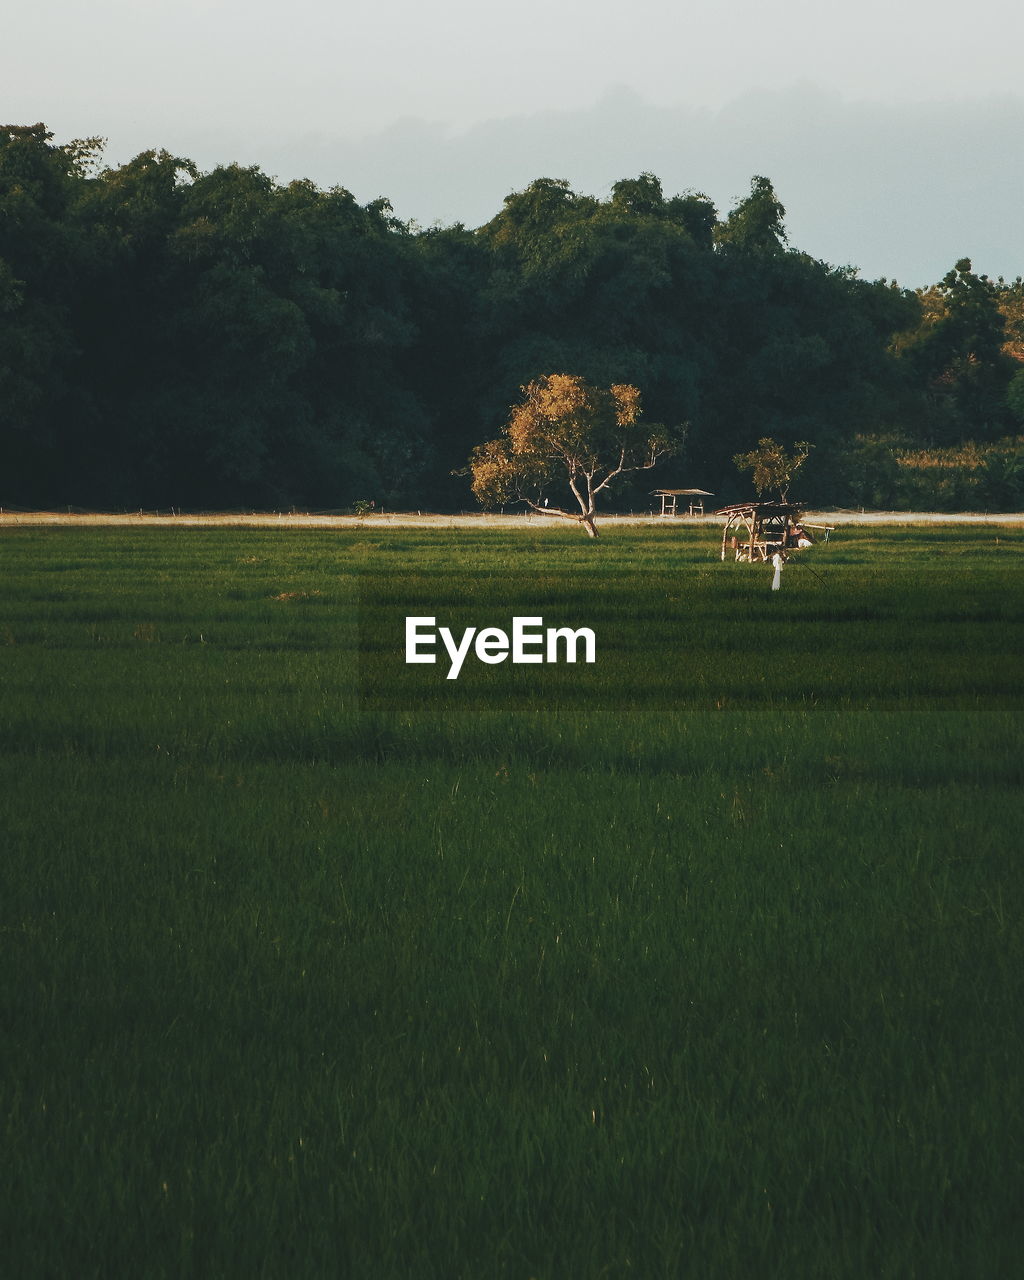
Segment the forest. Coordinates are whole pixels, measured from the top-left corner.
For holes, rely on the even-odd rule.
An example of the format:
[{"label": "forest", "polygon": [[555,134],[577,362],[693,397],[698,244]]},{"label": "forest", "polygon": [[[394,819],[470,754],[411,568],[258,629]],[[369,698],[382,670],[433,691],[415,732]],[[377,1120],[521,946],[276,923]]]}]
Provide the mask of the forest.
[{"label": "forest", "polygon": [[615,182],[606,200],[575,193],[565,180],[538,177],[479,228],[404,224],[384,197],[362,205],[344,187],[277,181],[257,167],[225,165],[203,173],[187,158],[152,149],[117,167],[104,166],[102,139],[57,144],[44,124],[0,126],[0,506],[19,507],[344,510],[372,502],[376,508],[477,509],[465,471],[472,449],[498,433],[526,383],[555,372],[640,388],[644,420],[685,432],[685,448],[653,472],[617,485],[608,509],[646,509],[653,486],[699,486],[728,501],[748,495],[732,459],[765,437],[813,444],[797,499],[820,505],[1005,510],[1024,507],[1024,283],[978,275],[964,256],[932,287],[914,290],[815,259],[788,243],[784,208],[769,177],[753,176],[749,194],[724,216],[697,190],[669,196],[652,173]]}]

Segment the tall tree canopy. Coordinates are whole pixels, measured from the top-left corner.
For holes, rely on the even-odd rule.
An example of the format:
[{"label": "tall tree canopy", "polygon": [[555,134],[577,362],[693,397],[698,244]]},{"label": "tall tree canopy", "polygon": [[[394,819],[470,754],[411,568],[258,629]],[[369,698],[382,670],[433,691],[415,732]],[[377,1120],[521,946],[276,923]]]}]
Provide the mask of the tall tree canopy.
[{"label": "tall tree canopy", "polygon": [[974,273],[970,259],[964,258],[936,285],[920,294],[922,309],[920,322],[900,339],[901,354],[924,393],[925,430],[931,439],[947,444],[966,437],[995,438],[1007,429],[1005,395],[1010,380],[1019,364],[1009,343],[1008,322],[1013,320],[1012,294],[1004,284]]},{"label": "tall tree canopy", "polygon": [[[805,478],[808,496],[836,500],[852,441],[899,433],[904,445],[998,439],[1020,427],[1024,324],[1022,284],[987,281],[964,258],[937,286],[917,294],[819,262],[789,246],[782,203],[766,176],[723,218],[698,190],[669,196],[650,172],[616,181],[605,199],[577,193],[561,178],[540,178],[511,195],[481,228],[406,226],[383,198],[361,206],[341,185],[323,190],[304,180],[281,185],[258,168],[226,165],[204,174],[186,158],[155,149],[107,169],[95,138],[58,146],[42,124],[0,126],[0,503],[11,504],[342,507],[360,498],[458,507],[468,494],[453,472],[480,438],[496,434],[518,389],[564,368],[594,387],[637,386],[653,420],[691,423],[685,464],[669,460],[665,482],[695,483],[726,495],[737,485],[731,459],[765,436],[815,443]],[[635,504],[641,495],[617,477],[612,498]]]}]

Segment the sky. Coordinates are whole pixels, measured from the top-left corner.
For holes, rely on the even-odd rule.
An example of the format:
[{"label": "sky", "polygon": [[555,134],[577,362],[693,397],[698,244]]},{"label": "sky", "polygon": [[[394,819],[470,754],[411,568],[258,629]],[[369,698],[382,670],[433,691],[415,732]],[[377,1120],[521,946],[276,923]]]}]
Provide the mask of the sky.
[{"label": "sky", "polygon": [[1024,272],[1024,82],[1020,70],[1024,9],[1018,0],[843,0],[722,0],[715,6],[675,0],[521,0],[512,8],[462,0],[358,2],[237,0],[42,0],[5,15],[0,43],[0,121],[21,124],[45,121],[59,142],[100,134],[112,167],[149,148],[166,149],[208,169],[223,163],[257,164],[283,183],[297,177],[348,188],[362,203],[385,195],[405,221],[479,226],[498,211],[505,196],[541,176],[568,179],[576,191],[606,197],[615,181],[649,171],[660,177],[667,194],[693,189],[708,194],[723,214],[747,193],[753,174],[769,176],[786,209],[790,244],[824,260],[915,287],[933,283],[965,255],[977,270],[1012,278]]}]

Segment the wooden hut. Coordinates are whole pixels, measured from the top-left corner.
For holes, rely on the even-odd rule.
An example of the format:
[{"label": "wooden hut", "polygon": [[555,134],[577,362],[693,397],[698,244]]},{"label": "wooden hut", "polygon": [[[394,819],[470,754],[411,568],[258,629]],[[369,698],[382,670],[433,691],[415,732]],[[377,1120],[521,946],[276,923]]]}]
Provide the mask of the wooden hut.
[{"label": "wooden hut", "polygon": [[731,550],[736,561],[748,562],[769,562],[775,553],[794,549],[797,543],[792,531],[799,523],[801,507],[797,504],[763,501],[734,504],[714,513],[725,517],[721,548],[721,560],[725,560]]}]

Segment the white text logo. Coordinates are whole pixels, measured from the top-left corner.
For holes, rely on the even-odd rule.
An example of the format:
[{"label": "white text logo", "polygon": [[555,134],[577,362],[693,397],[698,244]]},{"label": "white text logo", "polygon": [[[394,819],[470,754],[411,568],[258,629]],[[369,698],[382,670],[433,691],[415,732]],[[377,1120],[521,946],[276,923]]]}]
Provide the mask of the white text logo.
[{"label": "white text logo", "polygon": [[410,616],[406,618],[405,643],[405,663],[432,664],[437,662],[436,646],[439,636],[450,663],[447,679],[456,680],[471,649],[479,661],[493,665],[510,658],[513,664],[576,663],[581,645],[585,664],[596,661],[596,640],[594,631],[588,628],[543,628],[543,617],[513,616],[511,636],[499,627],[467,628],[458,639],[448,627],[435,628],[436,617]]}]

